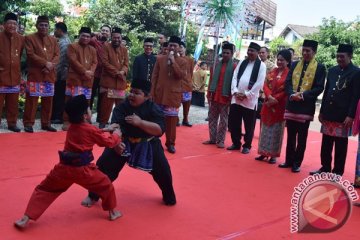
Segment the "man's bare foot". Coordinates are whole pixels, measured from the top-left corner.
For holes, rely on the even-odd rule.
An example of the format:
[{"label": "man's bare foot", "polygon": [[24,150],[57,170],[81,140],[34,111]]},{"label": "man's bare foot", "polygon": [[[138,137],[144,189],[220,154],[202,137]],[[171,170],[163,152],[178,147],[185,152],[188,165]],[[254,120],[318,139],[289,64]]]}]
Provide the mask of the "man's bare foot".
[{"label": "man's bare foot", "polygon": [[116,220],[116,219],[121,217],[122,215],[123,214],[119,211],[115,209],[111,210],[109,212],[109,220],[112,221]]},{"label": "man's bare foot", "polygon": [[88,196],[83,200],[82,200],[81,204],[82,206],[90,208],[92,205],[95,205],[93,204],[97,202],[93,200]]},{"label": "man's bare foot", "polygon": [[24,215],[22,218],[14,222],[14,226],[19,229],[23,229],[27,227],[25,226],[27,226],[30,219],[28,216]]}]

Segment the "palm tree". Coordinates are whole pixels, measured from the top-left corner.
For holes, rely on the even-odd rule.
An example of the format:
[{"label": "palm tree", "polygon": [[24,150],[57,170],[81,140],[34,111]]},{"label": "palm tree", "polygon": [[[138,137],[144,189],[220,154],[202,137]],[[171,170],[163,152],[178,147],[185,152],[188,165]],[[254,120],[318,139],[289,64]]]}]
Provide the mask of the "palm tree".
[{"label": "palm tree", "polygon": [[[252,22],[253,17],[251,16],[252,10],[253,1],[249,0],[209,0],[205,1],[205,5],[204,10],[202,15],[206,18],[206,24],[210,24],[210,26],[215,26],[215,38],[214,61],[214,68],[218,55],[218,44],[219,40],[220,30],[222,28],[233,31],[235,36],[240,34],[240,30]],[[202,22],[205,23],[205,21]]]},{"label": "palm tree", "polygon": [[226,27],[226,25],[235,25],[234,23],[234,19],[237,5],[239,1],[227,0],[209,0],[206,4],[204,10],[204,16],[208,16],[208,21],[211,25],[215,26],[215,46],[216,46],[214,50],[214,67],[218,56],[218,45],[220,32],[220,28],[222,27]]}]

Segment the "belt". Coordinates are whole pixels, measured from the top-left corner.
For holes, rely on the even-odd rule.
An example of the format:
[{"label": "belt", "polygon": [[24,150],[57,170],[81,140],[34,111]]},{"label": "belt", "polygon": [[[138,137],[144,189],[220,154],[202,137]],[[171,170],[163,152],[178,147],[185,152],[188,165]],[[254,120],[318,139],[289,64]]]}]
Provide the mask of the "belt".
[{"label": "belt", "polygon": [[153,137],[147,138],[141,138],[129,137],[125,138],[131,143],[135,143],[146,142],[152,141],[150,140],[154,139],[154,135]]},{"label": "belt", "polygon": [[80,153],[77,153],[65,151],[58,151],[60,160],[60,164],[61,163],[65,165],[76,166],[83,166],[88,165],[93,159],[94,161],[94,155],[93,157],[92,151],[88,151]]}]

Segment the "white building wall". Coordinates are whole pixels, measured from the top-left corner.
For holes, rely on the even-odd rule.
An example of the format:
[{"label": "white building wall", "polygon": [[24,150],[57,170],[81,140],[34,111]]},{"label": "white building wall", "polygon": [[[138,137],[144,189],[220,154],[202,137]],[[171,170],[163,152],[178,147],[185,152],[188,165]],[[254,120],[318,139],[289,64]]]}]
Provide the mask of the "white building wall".
[{"label": "white building wall", "polygon": [[295,35],[293,31],[289,31],[289,32],[285,37],[285,41],[291,45],[293,43],[294,37]]}]

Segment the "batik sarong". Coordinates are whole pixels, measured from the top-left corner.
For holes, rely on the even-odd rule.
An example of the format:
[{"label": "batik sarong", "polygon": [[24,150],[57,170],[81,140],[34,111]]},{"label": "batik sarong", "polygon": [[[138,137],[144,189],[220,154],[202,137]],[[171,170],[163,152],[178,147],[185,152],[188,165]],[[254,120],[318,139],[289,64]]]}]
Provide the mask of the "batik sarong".
[{"label": "batik sarong", "polygon": [[347,138],[349,135],[349,128],[345,128],[343,124],[343,123],[334,122],[328,121],[323,121],[322,123],[320,132],[326,135],[336,137],[340,137]]},{"label": "batik sarong", "polygon": [[27,82],[27,91],[31,97],[47,97],[54,96],[54,83],[46,82]]},{"label": "batik sarong", "polygon": [[271,157],[279,157],[281,152],[285,123],[284,121],[282,122],[275,123],[270,126],[268,126],[265,124],[261,124],[261,132],[259,140],[258,153],[261,155]]},{"label": "batik sarong", "polygon": [[109,98],[118,99],[125,99],[126,97],[126,92],[125,90],[113,89],[109,88],[105,88],[101,87],[100,89],[100,93],[104,93],[105,92],[107,93],[107,97]]},{"label": "batik sarong", "polygon": [[179,108],[173,107],[162,105],[158,105],[162,110],[165,116],[175,116],[177,117],[179,112]]},{"label": "batik sarong", "polygon": [[0,89],[0,94],[13,93],[19,93],[20,91],[20,85],[16,85],[18,86],[1,86]]},{"label": "batik sarong", "polygon": [[65,95],[68,96],[72,96],[72,97],[84,94],[87,100],[91,99],[92,89],[92,88],[85,87],[81,86],[66,86],[66,87]]},{"label": "batik sarong", "polygon": [[192,92],[183,92],[182,95],[182,102],[187,102],[191,100],[192,96]]}]

